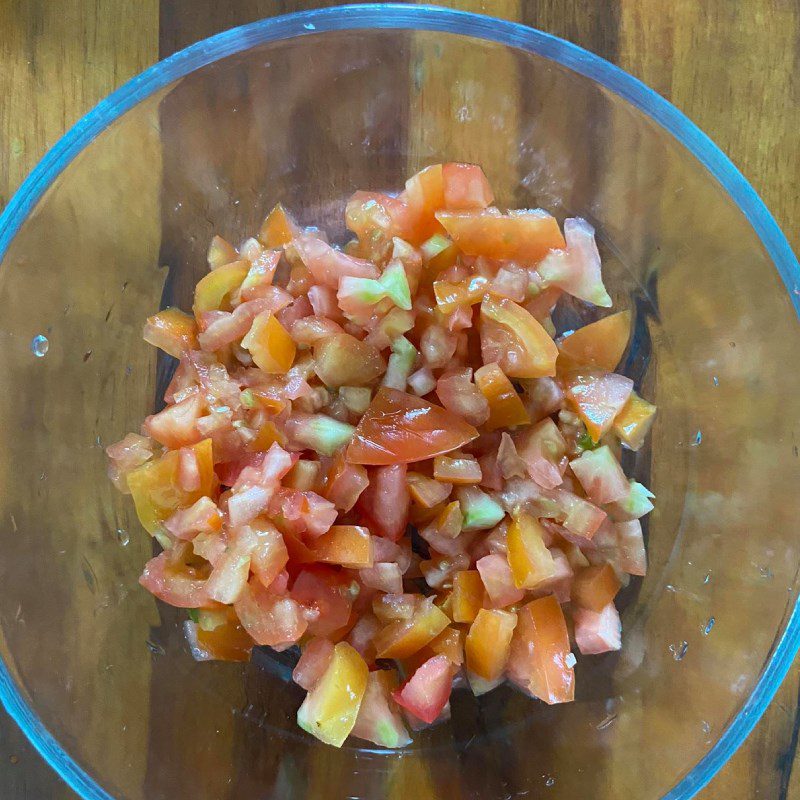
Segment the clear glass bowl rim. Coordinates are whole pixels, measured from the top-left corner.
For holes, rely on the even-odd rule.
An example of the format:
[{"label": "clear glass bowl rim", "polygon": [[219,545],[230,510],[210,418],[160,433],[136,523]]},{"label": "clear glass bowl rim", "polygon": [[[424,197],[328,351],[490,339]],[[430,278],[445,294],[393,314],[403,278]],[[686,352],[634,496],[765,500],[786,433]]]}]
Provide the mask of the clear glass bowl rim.
[{"label": "clear glass bowl rim", "polygon": [[[409,6],[389,3],[342,6],[312,10],[265,19],[221,33],[192,45],[145,70],[116,90],[76,123],[45,155],[11,199],[0,218],[0,261],[36,203],[78,153],[117,118],[166,85],[209,63],[267,42],[330,31],[356,29],[385,29],[438,31],[480,38],[541,55],[597,82],[632,104],[678,140],[709,172],[735,202],[764,245],[782,278],[796,311],[800,315],[800,265],[783,233],[757,193],[725,154],[681,111],[634,77],[604,59],[572,43],[524,25],[487,16],[432,6]],[[772,654],[751,695],[712,748],[662,800],[689,800],[707,784],[752,731],[787,674],[800,645],[800,602],[796,602],[784,631],[777,638]],[[73,790],[86,800],[115,800],[67,752],[49,731],[23,697],[7,666],[0,661],[0,701],[42,756]]]}]

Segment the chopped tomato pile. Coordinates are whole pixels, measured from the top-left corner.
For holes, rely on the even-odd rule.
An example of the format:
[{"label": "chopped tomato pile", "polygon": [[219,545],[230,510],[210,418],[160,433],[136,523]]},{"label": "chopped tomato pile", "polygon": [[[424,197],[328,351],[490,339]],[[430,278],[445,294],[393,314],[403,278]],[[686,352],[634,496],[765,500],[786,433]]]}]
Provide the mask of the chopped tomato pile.
[{"label": "chopped tomato pile", "polygon": [[641,448],[657,409],[634,391],[633,381],[615,372],[629,341],[630,311],[612,314],[558,337],[551,314],[564,295],[604,308],[610,307],[592,227],[582,219],[557,220],[542,210],[498,211],[488,179],[478,165],[432,165],[412,177],[398,197],[358,191],[346,205],[345,222],[355,237],[339,250],[317,229],[302,229],[280,204],[268,215],[257,236],[236,247],[215,236],[208,252],[209,271],[196,286],[192,314],[168,307],[145,323],[144,338],[178,361],[161,410],[108,450],[110,478],[133,499],[140,522],[164,550],[145,565],[140,584],[163,602],[190,610],[185,630],[197,659],[247,660],[254,645],[302,650],[293,678],[308,693],[296,716],[302,729],[337,748],[351,735],[391,749],[409,744],[411,732],[447,718],[454,680],[480,696],[506,680],[549,705],[573,700],[575,681],[570,629],[580,654],[597,654],[621,648],[621,624],[614,598],[630,576],[645,575],[646,557],[640,518],[653,508],[649,489],[626,477],[618,461],[619,450]]}]

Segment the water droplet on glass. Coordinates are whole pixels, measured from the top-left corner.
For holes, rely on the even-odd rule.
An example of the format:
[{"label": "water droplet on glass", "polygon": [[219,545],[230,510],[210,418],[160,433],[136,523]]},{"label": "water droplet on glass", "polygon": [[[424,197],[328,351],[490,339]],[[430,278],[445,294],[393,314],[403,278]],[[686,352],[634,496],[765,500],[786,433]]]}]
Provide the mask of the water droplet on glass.
[{"label": "water droplet on glass", "polygon": [[688,642],[684,641],[678,644],[670,644],[668,648],[672,654],[675,661],[681,661],[685,656],[688,649]]},{"label": "water droplet on glass", "polygon": [[549,788],[550,787],[551,787],[555,784],[555,780],[556,779],[551,776],[547,776],[545,782],[545,786]]},{"label": "water droplet on glass", "polygon": [[699,446],[702,442],[702,432],[698,430],[696,434],[693,442],[691,446]]},{"label": "water droplet on glass", "polygon": [[116,532],[116,536],[117,540],[122,547],[126,546],[130,543],[130,538],[129,534],[125,529],[121,528],[117,528]]},{"label": "water droplet on glass", "polygon": [[717,376],[713,376],[712,381],[714,386],[717,387],[719,386],[719,380]]},{"label": "water droplet on glass", "polygon": [[39,334],[32,339],[30,347],[32,352],[35,356],[40,358],[45,356],[49,349],[49,340],[43,335]]},{"label": "water droplet on glass", "polygon": [[146,645],[152,654],[161,656],[165,655],[165,649],[160,645],[151,641],[152,640],[146,640]]},{"label": "water droplet on glass", "polygon": [[606,716],[601,722],[596,725],[596,731],[604,730],[614,723],[617,717],[615,713]]},{"label": "water droplet on glass", "polygon": [[703,720],[701,724],[701,727],[703,732],[707,737],[710,733],[712,727],[709,722]]},{"label": "water droplet on glass", "polygon": [[708,620],[704,626],[702,627],[702,631],[704,635],[708,636],[712,630],[715,624],[715,619],[712,615]]},{"label": "water droplet on glass", "polygon": [[766,580],[771,580],[774,576],[774,574],[770,567],[766,565],[762,565],[758,567],[761,577]]},{"label": "water droplet on glass", "polygon": [[573,653],[569,652],[565,659],[565,663],[568,668],[574,667],[577,662],[576,658]]},{"label": "water droplet on glass", "polygon": [[710,582],[711,576],[711,571],[710,571],[704,576],[703,580],[703,584],[707,584]]},{"label": "water droplet on glass", "polygon": [[304,29],[312,31],[316,29],[314,24],[312,23],[304,23],[303,28],[304,26]]}]

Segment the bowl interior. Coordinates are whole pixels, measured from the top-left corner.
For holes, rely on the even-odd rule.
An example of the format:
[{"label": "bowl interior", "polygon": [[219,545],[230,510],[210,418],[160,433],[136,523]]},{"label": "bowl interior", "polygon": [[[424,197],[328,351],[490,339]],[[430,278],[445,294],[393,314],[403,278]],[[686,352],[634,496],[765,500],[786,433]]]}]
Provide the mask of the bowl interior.
[{"label": "bowl interior", "polygon": [[[0,368],[9,389],[0,394],[0,653],[22,697],[79,767],[116,799],[419,797],[506,798],[548,789],[550,797],[661,798],[683,780],[675,796],[689,796],[703,776],[687,775],[712,748],[754,689],[794,606],[798,552],[794,534],[800,461],[793,427],[800,414],[796,311],[769,254],[737,204],[698,160],[652,119],[605,86],[531,50],[444,31],[355,29],[321,32],[272,41],[255,33],[248,48],[201,67],[155,92],[106,127],[54,180],[16,234],[0,266]],[[660,409],[650,445],[625,465],[658,496],[647,524],[650,572],[623,592],[623,652],[577,660],[577,702],[550,708],[504,687],[479,699],[458,691],[450,722],[419,734],[411,750],[401,755],[348,745],[339,751],[322,746],[296,728],[294,714],[303,694],[289,681],[290,660],[259,651],[248,665],[193,662],[181,634],[182,613],[157,603],[136,584],[152,546],[129,502],[106,481],[103,449],[157,408],[170,368],[139,337],[143,319],[162,305],[190,306],[192,287],[204,272],[206,244],[215,232],[237,242],[253,231],[278,199],[304,222],[330,228],[343,243],[342,205],[355,188],[390,189],[421,166],[446,159],[482,163],[503,207],[546,207],[558,216],[583,215],[597,227],[615,308],[632,308],[636,325],[624,370]],[[565,306],[556,322],[562,331],[595,316],[594,308]]]}]

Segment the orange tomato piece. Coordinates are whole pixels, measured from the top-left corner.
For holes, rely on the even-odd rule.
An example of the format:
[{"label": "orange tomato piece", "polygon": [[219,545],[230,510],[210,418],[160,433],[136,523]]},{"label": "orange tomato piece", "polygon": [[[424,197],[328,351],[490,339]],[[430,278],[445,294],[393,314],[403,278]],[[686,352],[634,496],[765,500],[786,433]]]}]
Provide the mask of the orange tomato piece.
[{"label": "orange tomato piece", "polygon": [[436,480],[458,485],[475,484],[480,483],[482,479],[481,467],[476,459],[471,456],[459,456],[455,457],[437,456],[434,460],[434,476]]},{"label": "orange tomato piece", "polygon": [[507,670],[508,676],[525,691],[551,705],[574,700],[574,669],[568,665],[567,658],[570,652],[569,638],[565,619],[560,605],[552,594],[532,601],[517,611],[518,622],[513,635]]},{"label": "orange tomato piece", "polygon": [[407,658],[415,654],[437,636],[449,625],[450,621],[446,614],[435,605],[432,598],[421,599],[411,619],[395,621],[382,630],[375,638],[375,642],[378,658]]},{"label": "orange tomato piece", "polygon": [[177,308],[167,308],[149,317],[146,321],[143,333],[144,340],[150,344],[158,347],[168,354],[179,359],[186,350],[195,350],[199,347],[197,337],[197,325],[194,318]]},{"label": "orange tomato piece", "polygon": [[236,248],[222,237],[215,235],[212,239],[207,254],[207,261],[210,269],[214,270],[229,263],[239,260],[240,256]]},{"label": "orange tomato piece", "polygon": [[258,315],[254,320],[252,326],[247,334],[242,340],[242,347],[249,351],[256,365],[265,372],[273,374],[284,374],[290,369],[293,363],[296,351],[296,346],[290,335],[283,327],[272,312],[266,311]]},{"label": "orange tomato piece", "polygon": [[503,672],[508,660],[513,632],[518,620],[515,613],[497,609],[493,610],[481,609],[472,623],[466,637],[465,650],[467,669],[471,672],[488,681],[496,680]]},{"label": "orange tomato piece", "polygon": [[372,465],[387,465],[419,461],[452,451],[477,438],[478,431],[462,419],[440,407],[419,398],[397,390],[382,387],[359,422],[346,454],[347,460],[353,463]]},{"label": "orange tomato piece", "polygon": [[452,599],[451,604],[453,621],[459,623],[472,623],[483,605],[484,599],[484,586],[478,570],[463,570],[455,573],[453,577]]},{"label": "orange tomato piece", "polygon": [[496,363],[492,363],[483,366],[476,371],[474,377],[476,385],[489,403],[490,411],[489,419],[485,424],[486,430],[491,431],[499,428],[530,424],[530,417],[521,399],[508,378]]},{"label": "orange tomato piece", "polygon": [[459,281],[437,280],[433,282],[433,288],[438,310],[444,314],[449,314],[460,307],[468,307],[480,301],[487,290],[488,279],[481,275],[472,275]]},{"label": "orange tomato piece", "polygon": [[630,335],[631,319],[631,311],[625,310],[584,326],[561,339],[558,343],[559,356],[557,365],[560,370],[572,370],[581,366],[591,366],[611,372],[617,367],[627,346]]},{"label": "orange tomato piece", "polygon": [[180,487],[180,468],[181,454],[179,450],[168,451],[158,459],[146,463],[130,472],[127,479],[138,517],[144,528],[152,534],[159,530],[161,524],[176,511],[191,506],[201,497],[214,495],[218,485],[214,471],[211,439],[206,439],[192,446],[195,455],[200,477],[200,487],[193,491],[186,491]]},{"label": "orange tomato piece", "polygon": [[270,421],[266,421],[258,430],[255,438],[248,444],[247,449],[251,452],[267,451],[274,442],[281,446],[285,446],[287,440],[285,434]]},{"label": "orange tomato piece", "polygon": [[640,449],[653,423],[656,411],[656,406],[643,399],[635,392],[631,392],[630,397],[614,420],[612,429],[622,443],[632,450],[636,451]]},{"label": "orange tomato piece", "polygon": [[198,321],[202,313],[217,310],[230,310],[230,304],[229,299],[232,292],[239,288],[246,277],[251,266],[249,261],[241,260],[226,264],[208,273],[196,284],[194,297],[193,312]]},{"label": "orange tomato piece", "polygon": [[297,713],[297,722],[301,728],[325,743],[340,747],[353,729],[366,688],[369,672],[366,662],[353,647],[344,641],[335,645],[329,665],[315,686],[307,695]]},{"label": "orange tomato piece", "polygon": [[488,180],[482,168],[478,165],[463,163],[452,162],[442,165],[442,174],[444,198],[444,207],[449,210],[480,209],[488,207],[494,201],[494,196]]},{"label": "orange tomato piece", "polygon": [[414,222],[413,229],[412,244],[418,244],[433,235],[442,231],[442,227],[435,218],[435,212],[444,207],[445,203],[444,193],[443,168],[441,164],[435,164],[427,167],[414,175],[406,181],[405,190],[401,196],[410,210]]},{"label": "orange tomato piece", "polygon": [[378,349],[367,342],[359,340],[347,333],[340,333],[321,340],[314,345],[315,372],[326,386],[336,388],[343,386],[365,386],[377,380],[386,370],[386,364]]},{"label": "orange tomato piece", "polygon": [[595,370],[590,370],[570,374],[564,378],[566,400],[580,418],[594,442],[598,442],[602,436],[610,430],[616,418],[630,398],[634,382],[623,375]]},{"label": "orange tomato piece", "polygon": [[435,524],[439,534],[452,539],[458,537],[462,530],[463,526],[463,513],[461,508],[461,504],[458,500],[454,500],[446,505],[437,516]]},{"label": "orange tomato piece", "polygon": [[283,247],[299,234],[300,228],[283,206],[278,202],[267,216],[262,224],[258,239],[269,249],[275,249]]},{"label": "orange tomato piece", "polygon": [[449,496],[453,485],[448,485],[440,481],[417,472],[409,471],[406,476],[409,492],[413,501],[424,508],[433,508],[444,502]]},{"label": "orange tomato piece", "polygon": [[369,484],[369,478],[366,468],[362,466],[348,463],[345,458],[344,449],[340,449],[336,454],[327,475],[324,496],[333,503],[341,511],[351,511],[359,497]]},{"label": "orange tomato piece", "polygon": [[524,308],[508,298],[499,298],[486,294],[481,305],[481,349],[484,362],[496,362],[507,376],[530,379],[555,375],[558,348],[543,326]]},{"label": "orange tomato piece", "polygon": [[545,544],[545,532],[536,518],[524,512],[517,515],[508,527],[507,536],[507,556],[515,584],[518,588],[533,589],[542,583],[554,577],[556,573],[555,562]]},{"label": "orange tomato piece", "polygon": [[493,208],[485,210],[465,211],[438,211],[436,217],[460,250],[469,255],[482,255],[493,259],[529,262],[538,262],[552,249],[564,249],[565,241],[557,222],[552,216],[540,211],[511,211],[505,215]]},{"label": "orange tomato piece", "polygon": [[621,585],[611,565],[607,563],[585,568],[577,573],[572,583],[572,601],[578,606],[599,612],[612,601],[618,592]]},{"label": "orange tomato piece", "polygon": [[433,280],[439,273],[455,264],[458,256],[458,249],[449,238],[442,233],[436,233],[420,245],[423,260],[424,272],[427,281]]},{"label": "orange tomato piece", "polygon": [[249,662],[254,644],[253,639],[244,629],[232,613],[231,608],[231,616],[224,623],[207,632],[197,625],[195,632],[197,647],[200,652],[198,655],[214,660],[237,662]]},{"label": "orange tomato piece", "polygon": [[348,525],[335,525],[313,542],[312,550],[317,561],[341,565],[353,569],[371,567],[374,561],[372,540],[368,529],[362,526]]},{"label": "orange tomato piece", "polygon": [[464,631],[458,628],[448,627],[430,642],[429,647],[433,653],[446,656],[454,665],[459,666],[464,662]]}]

